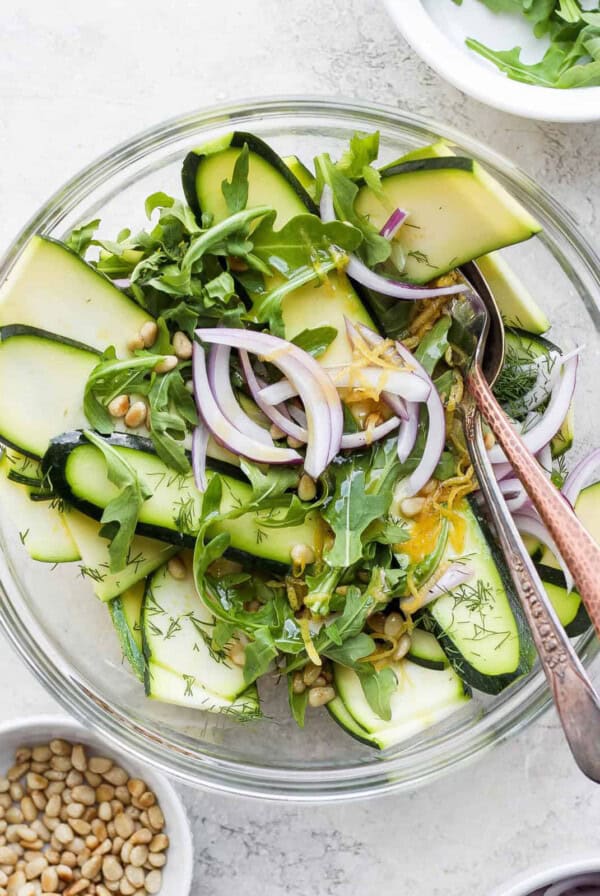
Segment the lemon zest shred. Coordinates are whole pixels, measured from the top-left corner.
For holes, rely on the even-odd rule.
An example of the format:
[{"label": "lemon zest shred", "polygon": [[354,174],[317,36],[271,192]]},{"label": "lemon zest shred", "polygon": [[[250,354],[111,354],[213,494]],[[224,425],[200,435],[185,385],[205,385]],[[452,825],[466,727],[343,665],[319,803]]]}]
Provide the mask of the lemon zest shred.
[{"label": "lemon zest shred", "polygon": [[298,625],[301,635],[309,660],[316,666],[322,666],[322,660],[316,649],[311,636],[309,624],[309,620],[307,617],[303,617],[297,620]]}]

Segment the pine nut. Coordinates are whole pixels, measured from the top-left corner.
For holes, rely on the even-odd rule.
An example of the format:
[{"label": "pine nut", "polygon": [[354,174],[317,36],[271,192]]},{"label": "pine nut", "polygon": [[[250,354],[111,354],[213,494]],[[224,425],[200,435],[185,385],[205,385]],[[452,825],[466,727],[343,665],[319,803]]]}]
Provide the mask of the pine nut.
[{"label": "pine nut", "polygon": [[146,790],[146,786],[144,782],[139,779],[132,778],[127,782],[127,787],[132,797],[138,798]]},{"label": "pine nut", "polygon": [[137,867],[133,865],[128,865],[125,870],[125,874],[128,880],[135,888],[139,888],[143,887],[146,875],[141,867]]},{"label": "pine nut", "polygon": [[95,790],[102,782],[102,776],[89,770],[84,773],[84,777],[88,785]]},{"label": "pine nut", "polygon": [[32,757],[32,750],[28,747],[23,746],[16,749],[15,758],[16,763],[21,763],[30,761]]},{"label": "pine nut", "polygon": [[85,891],[90,885],[90,881],[85,878],[82,878],[78,881],[77,881],[64,891],[64,896],[77,896]]},{"label": "pine nut", "polygon": [[113,785],[107,784],[101,784],[96,790],[96,802],[110,802],[114,798],[115,794],[115,789]]},{"label": "pine nut", "polygon": [[178,331],[174,334],[172,342],[175,355],[181,360],[189,360],[192,356],[193,345],[191,341],[186,334],[181,331]]},{"label": "pine nut", "polygon": [[275,423],[270,426],[269,432],[272,439],[277,441],[286,437],[284,431],[279,428]]},{"label": "pine nut", "polygon": [[152,896],[160,891],[162,884],[162,873],[158,870],[152,870],[146,877],[144,885],[146,892]]},{"label": "pine nut", "polygon": [[67,787],[71,789],[74,787],[79,786],[83,784],[84,778],[82,773],[76,770],[72,769],[68,774],[65,782]]},{"label": "pine nut", "polygon": [[52,755],[52,752],[48,746],[44,745],[38,745],[33,748],[32,753],[32,759],[36,762],[44,763],[49,761]]},{"label": "pine nut", "polygon": [[308,699],[309,703],[311,707],[317,707],[322,706],[332,701],[336,696],[334,688],[330,686],[324,687],[314,687],[310,689]]},{"label": "pine nut", "polygon": [[184,580],[187,575],[187,571],[183,561],[180,557],[177,556],[170,558],[167,564],[167,569],[172,578],[176,580]]},{"label": "pine nut", "polygon": [[129,861],[131,865],[138,867],[142,867],[148,859],[148,847],[144,844],[139,844],[134,846],[131,852]]},{"label": "pine nut", "polygon": [[301,477],[297,489],[297,494],[301,501],[306,502],[312,501],[315,499],[317,490],[315,481],[307,474],[305,472]]},{"label": "pine nut", "polygon": [[108,855],[103,859],[102,866],[102,873],[105,880],[111,882],[120,880],[123,876],[123,868],[117,859],[113,855]]},{"label": "pine nut", "polygon": [[292,690],[294,694],[302,694],[306,690],[306,686],[303,679],[302,673],[298,672],[294,672],[292,680]]},{"label": "pine nut", "polygon": [[169,839],[167,835],[160,833],[153,837],[149,845],[149,852],[154,853],[162,852],[168,848],[169,844]]},{"label": "pine nut", "polygon": [[17,891],[17,896],[36,896],[36,889],[33,883],[27,883],[23,886]]},{"label": "pine nut", "polygon": [[88,762],[88,769],[93,773],[101,775],[105,775],[113,766],[113,762],[109,758],[98,756],[91,756]]},{"label": "pine nut", "polygon": [[118,835],[127,841],[134,831],[134,823],[131,818],[123,813],[120,813],[115,819],[115,829]]},{"label": "pine nut", "polygon": [[153,868],[162,868],[166,863],[166,856],[162,853],[151,853],[148,858],[149,865]]},{"label": "pine nut", "polygon": [[27,880],[32,880],[38,878],[46,868],[48,864],[45,857],[41,855],[41,857],[27,863],[24,870],[26,875]]},{"label": "pine nut", "polygon": [[30,767],[29,761],[28,763],[23,763],[12,766],[8,771],[6,776],[9,782],[13,783],[17,781],[25,775],[28,771]]},{"label": "pine nut", "polygon": [[372,631],[379,632],[383,632],[385,624],[386,618],[383,613],[375,613],[370,615],[367,619],[367,623],[369,627]]},{"label": "pine nut", "polygon": [[307,687],[313,685],[314,683],[321,673],[321,667],[309,662],[304,668],[302,674],[303,682]]},{"label": "pine nut", "polygon": [[411,638],[408,633],[404,633],[399,640],[396,648],[393,655],[393,659],[397,661],[401,660],[406,656],[410,649],[411,645]]},{"label": "pine nut", "polygon": [[67,756],[71,754],[72,749],[71,745],[67,742],[63,740],[59,739],[53,739],[49,744],[51,752],[55,755]]},{"label": "pine nut", "polygon": [[57,891],[59,883],[58,875],[55,868],[51,867],[47,867],[43,872],[41,876],[41,885],[43,893],[52,893]]},{"label": "pine nut", "polygon": [[163,374],[167,373],[176,368],[178,364],[178,360],[177,356],[173,355],[167,355],[159,362],[158,362],[154,368],[154,371],[158,374]]},{"label": "pine nut", "polygon": [[309,545],[300,543],[293,546],[291,550],[291,559],[293,564],[304,569],[305,566],[315,562],[315,554],[313,548]]},{"label": "pine nut", "polygon": [[421,513],[424,508],[426,503],[426,499],[421,497],[412,497],[403,499],[400,504],[400,509],[403,516],[409,518],[413,517]]},{"label": "pine nut", "polygon": [[71,756],[71,761],[74,768],[79,772],[84,772],[87,768],[87,763],[85,751],[81,744],[76,744],[73,748]]},{"label": "pine nut", "polygon": [[77,802],[70,802],[66,807],[66,813],[67,818],[72,819],[81,819],[84,814],[85,810],[85,806],[81,803]]},{"label": "pine nut", "polygon": [[55,829],[54,836],[59,843],[65,846],[73,842],[74,838],[74,833],[70,825],[66,824],[61,824]]},{"label": "pine nut", "polygon": [[128,351],[133,352],[141,350],[144,348],[144,341],[139,334],[129,340],[127,344]]},{"label": "pine nut", "polygon": [[128,777],[126,772],[121,768],[117,766],[113,766],[111,769],[103,774],[106,781],[115,786],[121,786],[126,784]]},{"label": "pine nut", "polygon": [[0,777],[0,794],[3,794],[8,792],[10,788],[10,784],[9,780],[5,777]]},{"label": "pine nut", "polygon": [[83,804],[85,806],[92,806],[95,802],[95,792],[93,788],[88,785],[81,785],[72,789],[71,794],[73,801]]},{"label": "pine nut", "polygon": [[148,321],[143,324],[139,332],[139,335],[143,342],[145,348],[151,348],[156,342],[158,335],[158,327],[155,321]]},{"label": "pine nut", "polygon": [[121,802],[122,806],[128,806],[131,802],[131,797],[127,788],[125,785],[118,785],[115,789],[114,794],[114,798]]},{"label": "pine nut", "polygon": [[70,772],[72,768],[70,757],[64,756],[53,756],[50,764],[52,768],[58,771]]},{"label": "pine nut", "polygon": [[305,444],[303,441],[299,440],[292,436],[287,435],[287,443],[290,448],[296,449],[301,447]]},{"label": "pine nut", "polygon": [[21,801],[21,811],[26,822],[30,822],[34,821],[37,817],[38,812],[30,796],[25,796]]},{"label": "pine nut", "polygon": [[317,688],[319,687],[323,687],[327,684],[327,680],[324,675],[319,675],[319,676],[315,681],[313,687]]},{"label": "pine nut", "polygon": [[81,872],[84,877],[93,880],[99,873],[102,868],[103,862],[101,856],[92,856],[82,865]]},{"label": "pine nut", "polygon": [[73,871],[71,867],[63,862],[62,862],[56,866],[56,869],[59,880],[69,883],[73,880]]},{"label": "pine nut", "polygon": [[9,793],[11,798],[15,801],[19,801],[23,798],[24,794],[23,788],[20,783],[16,782],[11,784]]},{"label": "pine nut", "polygon": [[384,626],[384,634],[390,638],[396,638],[401,634],[405,626],[405,621],[401,614],[392,611],[386,618]]},{"label": "pine nut", "polygon": [[136,401],[131,406],[125,415],[124,421],[126,426],[130,428],[137,428],[145,423],[147,416],[147,407],[144,401]]},{"label": "pine nut", "polygon": [[246,658],[245,645],[240,642],[241,641],[236,640],[229,650],[229,657],[235,665],[241,667],[245,666]]},{"label": "pine nut", "polygon": [[2,846],[0,849],[0,865],[15,865],[18,859],[18,855],[14,847],[6,846]]}]

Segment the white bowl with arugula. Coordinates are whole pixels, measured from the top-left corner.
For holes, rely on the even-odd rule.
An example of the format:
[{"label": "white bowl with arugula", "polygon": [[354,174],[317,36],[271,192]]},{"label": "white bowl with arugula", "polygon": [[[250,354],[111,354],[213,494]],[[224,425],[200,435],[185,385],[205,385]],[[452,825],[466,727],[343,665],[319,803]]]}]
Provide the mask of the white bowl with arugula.
[{"label": "white bowl with arugula", "polygon": [[600,8],[595,0],[555,0],[548,3],[530,3],[525,0],[385,0],[386,7],[403,36],[418,54],[440,75],[460,90],[480,101],[501,110],[532,119],[571,122],[597,121],[600,117]]},{"label": "white bowl with arugula", "polygon": [[[449,767],[448,750],[464,758],[518,718],[524,700],[539,710],[545,693],[534,671],[535,651],[501,553],[490,531],[460,424],[461,375],[454,361],[450,309],[464,288],[457,267],[476,258],[502,309],[507,325],[507,355],[496,392],[529,446],[593,532],[599,534],[597,460],[593,428],[573,429],[573,400],[596,401],[581,373],[587,354],[547,330],[579,332],[571,311],[549,294],[557,284],[577,302],[572,286],[545,246],[554,239],[554,220],[517,178],[506,180],[449,139],[423,145],[426,131],[378,113],[381,133],[349,109],[343,139],[306,122],[274,134],[264,125],[283,108],[275,102],[234,131],[208,116],[158,132],[155,141],[167,160],[144,168],[147,139],[118,150],[101,164],[119,167],[106,198],[82,201],[68,227],[36,226],[19,245],[0,290],[0,478],[2,619],[28,662],[66,706],[140,755],[196,782],[253,793],[350,795],[413,783]],[[495,445],[489,457],[566,632],[589,644],[589,618],[529,500]],[[534,260],[539,296],[526,287],[506,249]],[[318,122],[339,108],[325,103],[293,107]],[[141,170],[131,187],[131,158],[137,151]],[[581,317],[588,347],[595,333]]]}]

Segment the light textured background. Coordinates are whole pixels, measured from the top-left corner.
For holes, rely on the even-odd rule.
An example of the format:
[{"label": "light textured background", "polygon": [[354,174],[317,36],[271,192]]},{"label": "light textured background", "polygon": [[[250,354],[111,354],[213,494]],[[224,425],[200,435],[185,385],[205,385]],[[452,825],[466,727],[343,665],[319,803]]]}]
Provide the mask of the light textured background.
[{"label": "light textured background", "polygon": [[[180,0],[168,4],[161,0],[1,0],[0,15],[0,248],[4,246],[44,199],[72,173],[122,139],[166,117],[204,105],[274,93],[338,95],[388,103],[453,123],[509,156],[565,203],[591,237],[597,239],[597,217],[600,206],[600,125],[543,125],[502,114],[466,98],[427,69],[401,40],[377,0]],[[537,725],[478,764],[417,793],[340,806],[312,808],[251,802],[188,790],[184,795],[194,825],[196,852],[195,896],[220,896],[243,890],[248,895],[374,896],[393,891],[425,896],[484,896],[503,879],[530,866],[581,851],[600,853],[600,793],[574,769],[552,713]],[[56,707],[0,636],[0,719]]]}]

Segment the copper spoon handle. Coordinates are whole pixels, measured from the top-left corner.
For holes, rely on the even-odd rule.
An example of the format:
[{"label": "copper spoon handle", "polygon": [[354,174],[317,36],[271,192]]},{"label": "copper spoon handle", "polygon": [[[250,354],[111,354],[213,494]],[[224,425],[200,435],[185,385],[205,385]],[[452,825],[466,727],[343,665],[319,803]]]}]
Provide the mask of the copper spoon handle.
[{"label": "copper spoon handle", "polygon": [[470,455],[505,555],[515,587],[520,598],[569,746],[579,767],[591,779],[600,784],[600,702],[549,600],[544,587],[518,533],[492,470],[483,441],[481,417],[473,400],[466,400],[464,407],[465,429]]},{"label": "copper spoon handle", "polygon": [[587,531],[563,497],[543,471],[524,444],[495,398],[479,365],[475,364],[467,375],[466,384],[483,417],[487,422],[551,534],[572,576],[598,636],[600,636],[600,547]]}]

